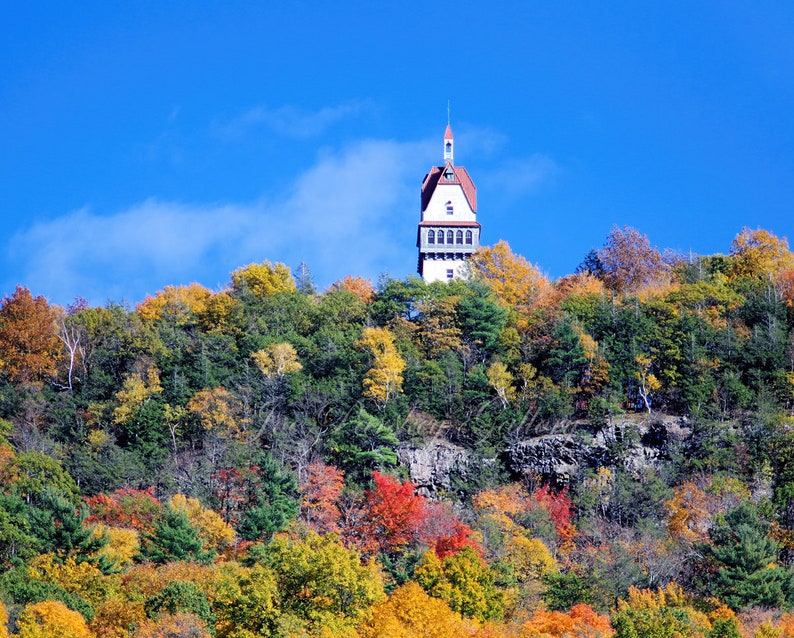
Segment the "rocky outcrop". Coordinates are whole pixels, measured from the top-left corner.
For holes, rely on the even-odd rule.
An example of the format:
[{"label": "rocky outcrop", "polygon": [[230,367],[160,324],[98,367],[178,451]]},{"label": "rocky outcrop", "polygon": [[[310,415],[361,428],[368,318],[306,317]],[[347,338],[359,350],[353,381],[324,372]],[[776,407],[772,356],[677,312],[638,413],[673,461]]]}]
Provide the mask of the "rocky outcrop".
[{"label": "rocky outcrop", "polygon": [[464,448],[442,439],[434,439],[422,446],[404,444],[398,447],[397,452],[401,464],[408,468],[410,479],[420,493],[427,495],[435,495],[443,491],[449,491],[453,488],[451,477],[454,475],[465,478],[471,459],[471,453]]},{"label": "rocky outcrop", "polygon": [[[531,474],[560,487],[568,485],[579,472],[603,466],[621,465],[631,474],[638,474],[650,467],[659,467],[673,449],[681,445],[691,432],[686,418],[640,415],[631,415],[614,421],[609,425],[594,433],[588,430],[586,423],[571,423],[568,433],[546,434],[521,440],[510,445],[502,455],[510,471],[517,475]],[[401,464],[408,469],[409,477],[420,493],[431,496],[455,489],[453,477],[465,480],[468,474],[472,473],[473,453],[438,436],[423,445],[402,444],[397,451]]]}]

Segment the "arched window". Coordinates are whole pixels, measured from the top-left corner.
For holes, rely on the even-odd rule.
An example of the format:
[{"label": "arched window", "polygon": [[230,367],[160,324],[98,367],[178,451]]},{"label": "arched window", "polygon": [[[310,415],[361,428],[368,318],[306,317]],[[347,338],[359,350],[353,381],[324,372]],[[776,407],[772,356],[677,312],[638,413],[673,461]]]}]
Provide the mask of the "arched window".
[{"label": "arched window", "polygon": [[450,245],[454,243],[454,235],[452,230],[448,230],[447,232],[446,239],[446,243]]},{"label": "arched window", "polygon": [[446,210],[446,214],[449,215],[453,215],[454,213],[454,209],[451,201],[449,201],[445,204]]},{"label": "arched window", "polygon": [[458,230],[457,232],[456,230],[456,244],[463,244],[463,232],[462,230]]},{"label": "arched window", "polygon": [[427,239],[428,244],[434,244],[435,242],[435,231],[433,230],[429,230],[428,234]]},{"label": "arched window", "polygon": [[473,244],[473,235],[471,230],[467,230],[466,233],[466,237],[465,242],[468,246]]}]

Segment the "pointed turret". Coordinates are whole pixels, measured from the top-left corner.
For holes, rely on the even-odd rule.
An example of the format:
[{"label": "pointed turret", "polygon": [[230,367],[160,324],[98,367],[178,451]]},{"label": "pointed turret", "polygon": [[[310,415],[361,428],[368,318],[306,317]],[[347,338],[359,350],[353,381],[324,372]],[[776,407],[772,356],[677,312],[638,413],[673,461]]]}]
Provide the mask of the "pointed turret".
[{"label": "pointed turret", "polygon": [[452,133],[451,126],[448,124],[445,131],[444,140],[444,162],[452,164],[454,163],[454,138]]}]

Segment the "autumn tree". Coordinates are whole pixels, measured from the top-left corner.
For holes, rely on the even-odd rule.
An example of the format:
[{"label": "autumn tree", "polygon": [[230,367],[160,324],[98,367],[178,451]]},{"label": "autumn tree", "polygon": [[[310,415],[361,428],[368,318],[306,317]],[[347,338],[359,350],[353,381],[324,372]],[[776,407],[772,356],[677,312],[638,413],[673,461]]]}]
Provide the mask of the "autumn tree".
[{"label": "autumn tree", "polygon": [[301,505],[302,518],[310,528],[320,534],[335,533],[340,532],[339,521],[340,517],[339,502],[344,485],[344,472],[317,459],[308,466],[300,490],[302,496]]},{"label": "autumn tree", "polygon": [[759,278],[772,279],[786,271],[794,268],[794,254],[790,251],[787,239],[777,237],[768,231],[759,228],[754,230],[744,227],[732,242],[730,253],[733,260],[731,270],[731,274],[735,277]]},{"label": "autumn tree", "polygon": [[350,292],[366,304],[371,302],[375,294],[371,280],[358,276],[347,275],[340,280],[331,285],[331,290],[344,290]]},{"label": "autumn tree", "polygon": [[167,505],[175,511],[184,513],[190,523],[197,531],[198,538],[203,542],[205,549],[216,552],[220,552],[230,547],[235,541],[234,530],[213,510],[205,507],[196,499],[187,497],[181,494],[175,494]]},{"label": "autumn tree", "polygon": [[353,543],[365,553],[383,552],[387,554],[398,552],[417,539],[422,522],[425,516],[425,498],[416,494],[413,484],[409,481],[402,481],[376,471],[372,473],[373,487],[365,492],[363,514],[362,520],[356,529],[351,530]]},{"label": "autumn tree", "polygon": [[253,263],[235,270],[231,275],[232,288],[237,293],[249,292],[258,298],[266,297],[284,292],[296,292],[296,285],[289,268],[282,263],[272,264],[266,260],[259,264]]},{"label": "autumn tree", "polygon": [[506,241],[501,240],[491,248],[480,248],[470,259],[470,265],[474,278],[485,281],[488,285],[501,305],[508,309],[517,309],[525,314],[547,304],[553,296],[553,289],[549,281],[536,266],[529,263],[524,257],[514,254]]},{"label": "autumn tree", "polygon": [[466,617],[484,621],[502,619],[505,606],[505,594],[495,586],[495,573],[482,559],[474,548],[465,547],[455,554],[448,556],[442,561],[432,552],[426,552],[414,575],[415,581],[431,596],[444,600],[450,608]]},{"label": "autumn tree", "polygon": [[21,612],[17,621],[18,638],[92,638],[92,633],[89,628],[84,617],[79,613],[70,609],[58,601],[44,601],[27,605]]},{"label": "autumn tree", "polygon": [[361,338],[355,344],[357,348],[368,351],[371,357],[372,366],[365,375],[364,382],[364,395],[373,399],[377,404],[382,405],[386,403],[398,393],[402,391],[403,373],[406,367],[406,362],[400,355],[396,348],[394,335],[387,328],[372,328],[368,327],[363,330]]},{"label": "autumn tree", "polygon": [[647,236],[642,234],[636,229],[626,226],[622,228],[614,226],[608,235],[605,244],[597,253],[602,267],[602,276],[607,287],[618,293],[634,293],[653,284],[663,283],[667,278],[669,269],[658,249],[651,246]]},{"label": "autumn tree", "polygon": [[196,283],[185,286],[167,286],[152,297],[147,295],[145,299],[137,305],[137,312],[144,321],[151,321],[165,319],[183,325],[207,313],[213,294],[210,290]]},{"label": "autumn tree", "polygon": [[265,377],[273,377],[280,378],[288,374],[292,374],[301,370],[303,366],[298,360],[296,348],[291,344],[286,342],[284,343],[271,343],[265,349],[254,352],[251,356],[259,369]]},{"label": "autumn tree", "polygon": [[475,621],[463,618],[460,614],[452,611],[444,601],[430,596],[416,582],[409,582],[395,589],[388,599],[373,608],[370,618],[357,628],[361,638],[464,638],[476,636],[480,625]]},{"label": "autumn tree", "polygon": [[41,296],[33,297],[28,289],[18,285],[11,297],[5,297],[0,304],[0,371],[6,374],[13,383],[31,383],[38,384],[57,373],[59,359],[62,354],[62,346],[59,336],[58,324],[60,316],[58,309],[49,305],[46,299]]},{"label": "autumn tree", "polygon": [[161,516],[157,519],[153,533],[142,534],[141,553],[144,558],[160,564],[171,561],[190,560],[201,562],[210,562],[214,558],[215,552],[205,550],[204,542],[199,536],[198,530],[192,526],[185,512],[166,506],[163,511]]}]

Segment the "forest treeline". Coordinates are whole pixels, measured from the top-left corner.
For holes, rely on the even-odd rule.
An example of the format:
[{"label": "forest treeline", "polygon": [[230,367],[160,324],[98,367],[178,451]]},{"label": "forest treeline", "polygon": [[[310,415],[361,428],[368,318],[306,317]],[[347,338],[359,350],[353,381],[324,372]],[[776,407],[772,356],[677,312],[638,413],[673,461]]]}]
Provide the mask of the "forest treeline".
[{"label": "forest treeline", "polygon": [[[794,292],[794,257],[786,241],[765,230],[742,229],[724,255],[696,256],[657,250],[637,229],[615,227],[571,275],[552,281],[502,241],[473,255],[466,279],[427,284],[420,279],[346,277],[320,292],[306,269],[264,262],[238,268],[220,292],[197,285],[167,287],[132,307],[117,303],[93,308],[80,299],[61,309],[21,285],[0,304],[0,635],[116,638],[162,636],[249,638],[264,636],[593,638],[794,637]],[[504,457],[508,446],[552,432],[609,440],[605,451],[562,481],[543,473],[517,472]],[[418,494],[397,451],[441,440],[465,450],[472,462],[451,476],[448,488]],[[686,427],[651,464],[630,462],[642,429],[675,415]]]}]

